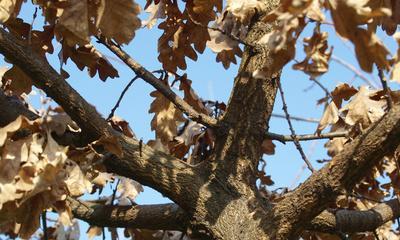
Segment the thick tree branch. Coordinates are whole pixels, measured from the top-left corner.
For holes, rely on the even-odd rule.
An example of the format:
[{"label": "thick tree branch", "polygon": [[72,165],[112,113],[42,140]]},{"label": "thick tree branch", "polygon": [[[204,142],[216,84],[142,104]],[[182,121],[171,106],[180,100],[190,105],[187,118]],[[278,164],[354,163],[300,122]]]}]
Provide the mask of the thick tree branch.
[{"label": "thick tree branch", "polygon": [[[146,146],[141,147],[139,141],[125,137],[117,133],[109,126],[104,118],[75,90],[42,58],[36,54],[27,46],[26,46],[4,30],[0,28],[0,52],[9,60],[18,67],[26,74],[30,76],[35,86],[43,90],[50,97],[55,100],[74,121],[80,126],[82,130],[89,139],[94,140],[104,136],[117,136],[123,151],[123,157],[119,158],[113,156],[105,158],[104,163],[108,170],[123,176],[134,179],[143,184],[152,187],[173,200],[179,204],[185,202],[186,206],[190,206],[193,201],[194,196],[191,191],[196,191],[194,187],[200,178],[195,178],[193,167],[169,155]],[[183,199],[178,197],[182,194],[186,195]],[[191,197],[190,201],[184,201]]]},{"label": "thick tree branch", "polygon": [[394,151],[400,143],[400,105],[396,105],[383,117],[350,143],[324,167],[315,173],[301,185],[291,193],[287,194],[285,198],[274,207],[274,223],[281,227],[277,234],[277,239],[290,239],[296,236],[301,230],[305,228],[306,223],[310,221],[323,211],[337,196],[345,191],[350,191],[354,186],[358,182],[367,174],[371,171],[372,167],[380,161],[385,155]]},{"label": "thick tree branch", "polygon": [[184,113],[192,120],[200,123],[206,126],[211,127],[216,125],[217,123],[216,119],[202,113],[197,112],[194,108],[181,98],[169,88],[165,86],[165,84],[156,77],[149,71],[142,66],[124,51],[118,46],[114,44],[98,38],[99,42],[106,46],[107,48],[117,56],[130,68],[141,78],[163,94],[167,99],[174,103],[176,107]]},{"label": "thick tree branch", "polygon": [[144,205],[125,206],[96,204],[88,202],[82,202],[68,197],[69,206],[71,207],[74,217],[82,220],[92,225],[103,227],[139,228],[143,229],[162,230],[173,230],[184,231],[188,224],[188,218],[184,210],[183,210],[177,205],[173,203],[166,204]]},{"label": "thick tree branch", "polygon": [[93,106],[88,103],[64,80],[62,76],[57,73],[44,59],[36,54],[29,48],[4,30],[0,28],[0,52],[10,61],[21,69],[26,74],[31,77],[33,84],[42,90],[64,108],[64,109],[77,124],[94,140],[105,134],[109,134],[110,128],[105,120],[100,115]]},{"label": "thick tree branch", "polygon": [[365,211],[349,210],[338,210],[335,214],[328,211],[324,211],[313,220],[310,225],[306,227],[309,230],[324,232],[336,232],[351,233],[369,231],[373,231],[378,228],[382,225],[389,221],[400,217],[400,205],[398,199],[393,199],[386,202],[379,204],[371,209]]}]

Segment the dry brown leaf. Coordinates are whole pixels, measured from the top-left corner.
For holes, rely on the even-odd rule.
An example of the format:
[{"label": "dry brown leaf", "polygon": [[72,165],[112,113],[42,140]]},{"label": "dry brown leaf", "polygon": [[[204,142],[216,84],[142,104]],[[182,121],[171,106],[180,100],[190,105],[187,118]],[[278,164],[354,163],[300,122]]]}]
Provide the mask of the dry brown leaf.
[{"label": "dry brown leaf", "polygon": [[101,145],[108,151],[114,154],[119,157],[121,157],[123,156],[123,152],[121,144],[119,142],[117,137],[115,136],[103,136],[98,140],[95,141],[91,144],[97,145]]},{"label": "dry brown leaf", "polygon": [[397,81],[395,82],[400,83],[400,32],[397,33],[393,35],[395,36],[393,36],[397,43],[398,47],[397,52],[393,59],[392,60],[393,67],[392,68],[391,75],[390,79],[393,81]]},{"label": "dry brown leaf", "polygon": [[227,69],[228,69],[231,63],[235,64],[237,63],[236,58],[236,56],[241,57],[242,55],[242,50],[238,47],[236,47],[232,50],[222,50],[222,51],[218,53],[216,58],[217,62],[221,62],[226,70]]},{"label": "dry brown leaf", "polygon": [[0,128],[0,148],[5,143],[7,136],[8,133],[12,133],[16,131],[20,128],[24,117],[20,116],[18,118],[4,127],[2,128]]},{"label": "dry brown leaf", "polygon": [[262,143],[261,148],[263,153],[267,155],[274,155],[275,153],[275,145],[272,141],[271,139],[265,139]]},{"label": "dry brown leaf", "polygon": [[326,128],[329,125],[335,124],[339,119],[339,112],[337,107],[335,103],[332,101],[325,110],[325,111],[321,119],[317,128],[317,132],[318,134],[322,132],[322,130]]},{"label": "dry brown leaf", "polygon": [[353,0],[349,1],[333,0],[329,0],[329,5],[336,30],[338,34],[354,43],[357,58],[361,67],[364,71],[371,72],[374,63],[382,69],[388,69],[389,65],[385,57],[389,54],[389,52],[376,35],[372,32],[359,27],[361,25],[366,24],[374,18],[388,16],[390,15],[390,10],[386,8],[380,8],[371,9],[371,7],[367,6],[368,0]]},{"label": "dry brown leaf", "polygon": [[149,111],[149,113],[153,113],[155,114],[151,122],[151,128],[156,134],[156,139],[160,139],[163,144],[166,145],[171,141],[177,136],[177,129],[180,123],[184,122],[185,120],[181,111],[176,108],[174,104],[163,96],[163,94],[157,91],[153,91],[150,95],[155,98],[151,104]]},{"label": "dry brown leaf", "polygon": [[[170,72],[176,72],[178,68],[185,70],[187,66],[185,57],[187,57],[195,61],[197,60],[197,55],[196,51],[202,53],[206,47],[206,43],[210,38],[206,27],[193,22],[187,14],[181,12],[176,2],[172,3],[168,2],[165,6],[165,11],[168,18],[157,27],[163,30],[163,34],[158,41],[158,50],[159,54],[158,59],[163,65],[164,69]],[[187,21],[183,21],[183,19],[188,17]]]},{"label": "dry brown leaf", "polygon": [[142,26],[146,26],[149,29],[151,29],[156,23],[158,19],[162,19],[166,17],[165,10],[165,1],[161,1],[157,4],[156,5],[153,1],[149,6],[148,5],[145,9],[146,12],[150,14],[147,20],[143,21],[142,22]]},{"label": "dry brown leaf", "polygon": [[327,41],[328,37],[328,33],[326,32],[321,33],[318,25],[314,30],[312,37],[304,38],[304,49],[306,56],[304,60],[292,66],[295,69],[300,70],[304,72],[310,76],[310,77],[315,78],[323,74],[328,71],[329,65],[329,60],[331,56],[332,52],[332,48],[328,51],[328,43]]},{"label": "dry brown leaf", "polygon": [[359,91],[346,83],[339,83],[331,93],[332,99],[336,106],[340,108],[343,100],[348,100]]},{"label": "dry brown leaf", "polygon": [[88,230],[87,231],[87,236],[89,240],[91,240],[97,236],[100,236],[102,233],[102,228],[94,226],[90,226]]},{"label": "dry brown leaf", "polygon": [[60,9],[61,15],[60,13],[59,19],[56,25],[55,31],[57,36],[59,40],[63,39],[69,46],[82,45],[88,44],[90,41],[90,37],[88,17],[88,6],[87,1],[83,0],[68,0],[69,6],[64,9]]},{"label": "dry brown leaf", "polygon": [[15,65],[12,65],[14,66],[10,69],[4,74],[2,79],[3,85],[8,90],[12,91],[13,95],[17,95],[18,96],[22,94],[23,93],[29,94],[31,92],[32,88],[32,81],[30,77],[23,72],[20,68]]},{"label": "dry brown leaf", "polygon": [[132,138],[136,138],[135,134],[134,133],[130,127],[128,122],[121,118],[117,116],[113,116],[112,118],[108,120],[111,125],[113,128],[114,129],[122,133],[126,136]]},{"label": "dry brown leaf", "polygon": [[86,44],[88,45],[81,46],[77,48],[64,45],[59,55],[61,61],[66,63],[69,57],[75,63],[80,70],[82,70],[86,67],[88,68],[88,72],[91,77],[94,77],[98,72],[99,78],[104,82],[108,77],[112,78],[119,77],[118,72],[104,56],[91,44]]},{"label": "dry brown leaf", "polygon": [[352,126],[358,123],[364,128],[366,128],[372,123],[380,119],[385,113],[386,101],[382,99],[377,101],[373,100],[370,97],[376,92],[369,90],[369,87],[362,86],[358,92],[350,102],[339,110],[346,115],[345,119],[345,123]]},{"label": "dry brown leaf", "polygon": [[250,20],[257,11],[261,11],[265,9],[265,5],[260,1],[254,0],[228,0],[226,10],[231,13],[236,18],[245,25],[249,23]]},{"label": "dry brown leaf", "polygon": [[204,126],[198,123],[193,121],[189,121],[189,122],[185,127],[183,132],[178,136],[173,139],[179,142],[179,143],[183,143],[184,145],[189,146],[194,145],[196,139],[203,131]]},{"label": "dry brown leaf", "polygon": [[210,40],[208,41],[207,42],[207,47],[211,49],[213,52],[218,53],[225,50],[231,50],[238,46],[238,42],[234,40],[230,37],[227,35],[216,30],[208,29],[208,32],[210,36]]},{"label": "dry brown leaf", "polygon": [[202,25],[208,25],[209,22],[215,20],[216,16],[215,9],[219,12],[221,12],[222,8],[222,1],[220,0],[188,0],[186,3],[186,9],[190,19]]},{"label": "dry brown leaf", "polygon": [[103,0],[105,7],[100,20],[98,27],[101,31],[102,35],[108,38],[113,39],[119,44],[127,44],[133,39],[135,35],[135,31],[141,26],[141,22],[138,16],[141,10],[139,5],[132,0]]},{"label": "dry brown leaf", "polygon": [[210,113],[209,111],[204,105],[200,98],[196,93],[191,86],[192,82],[192,81],[188,79],[186,74],[185,74],[179,78],[180,82],[179,89],[180,90],[184,92],[184,97],[183,99],[197,111],[208,115]]},{"label": "dry brown leaf", "polygon": [[100,172],[97,171],[95,176],[92,180],[91,178],[91,183],[92,183],[100,187],[104,187],[108,182],[112,182],[114,180],[114,176],[113,178],[112,174]]},{"label": "dry brown leaf", "polygon": [[141,184],[133,180],[124,177],[120,177],[121,180],[117,188],[117,190],[120,194],[117,199],[118,199],[118,205],[132,205],[135,199],[140,193],[144,191],[144,190]]},{"label": "dry brown leaf", "polygon": [[86,177],[79,166],[74,161],[68,160],[67,160],[65,164],[66,166],[67,178],[65,181],[66,184],[69,192],[72,197],[77,197],[81,196],[86,193],[90,193],[92,190],[92,185]]}]

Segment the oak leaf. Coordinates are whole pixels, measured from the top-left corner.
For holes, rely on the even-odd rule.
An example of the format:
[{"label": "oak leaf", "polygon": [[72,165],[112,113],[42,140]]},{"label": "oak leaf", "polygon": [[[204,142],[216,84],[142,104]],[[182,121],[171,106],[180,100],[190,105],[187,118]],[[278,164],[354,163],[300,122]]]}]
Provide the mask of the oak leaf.
[{"label": "oak leaf", "polygon": [[80,70],[82,70],[87,66],[89,76],[94,77],[98,73],[100,80],[105,81],[109,77],[114,78],[119,76],[118,72],[111,64],[93,45],[89,44],[82,46],[77,48],[68,46],[63,44],[63,47],[59,54],[60,61],[66,63],[69,57],[75,63]]},{"label": "oak leaf", "polygon": [[386,102],[384,99],[377,100],[373,100],[370,98],[374,93],[374,91],[370,91],[368,87],[362,86],[358,92],[350,102],[339,110],[346,115],[345,120],[346,124],[352,126],[358,123],[364,128],[366,128],[372,123],[378,120],[383,116],[385,112]]},{"label": "oak leaf", "polygon": [[322,132],[322,130],[326,128],[329,125],[335,124],[339,119],[339,112],[337,107],[335,103],[332,101],[327,107],[318,125],[317,132],[318,134]]},{"label": "oak leaf", "polygon": [[367,5],[368,0],[353,0],[349,1],[333,0],[329,0],[328,2],[335,28],[338,34],[343,37],[352,41],[355,46],[356,53],[360,66],[364,71],[371,72],[374,62],[379,67],[383,69],[388,69],[389,65],[385,57],[390,53],[374,33],[358,26],[366,24],[374,18],[379,17],[389,16],[391,13],[390,9],[384,8],[377,8],[373,9]]},{"label": "oak leaf", "polygon": [[139,5],[132,0],[102,0],[104,3],[104,10],[102,14],[99,22],[98,27],[101,31],[102,35],[108,38],[113,39],[119,44],[127,44],[133,39],[135,35],[135,30],[141,27],[141,22],[138,16],[141,10]]},{"label": "oak leaf", "polygon": [[88,8],[88,4],[86,0],[68,0],[69,6],[64,9],[60,9],[61,14],[60,14],[55,30],[59,40],[63,39],[69,46],[80,45],[84,45],[90,43],[90,34],[89,29],[88,14],[87,10]]},{"label": "oak leaf", "polygon": [[185,120],[181,111],[175,107],[173,103],[164,97],[159,91],[154,91],[149,95],[155,98],[151,104],[150,108],[149,113],[153,113],[155,114],[151,122],[151,128],[155,133],[157,139],[160,139],[163,144],[168,145],[169,142],[173,140],[174,137],[178,135],[177,133],[177,129],[180,123],[184,122]]},{"label": "oak leaf", "polygon": [[12,91],[13,95],[19,96],[23,93],[29,94],[31,92],[32,88],[32,82],[31,78],[22,71],[18,66],[14,65],[13,66],[13,67],[6,72],[3,76],[2,81],[4,87],[5,85],[5,89]]},{"label": "oak leaf", "polygon": [[92,185],[86,177],[79,166],[78,164],[73,161],[69,160],[67,160],[65,164],[66,166],[66,171],[68,174],[68,176],[65,182],[69,192],[72,197],[77,197],[81,196],[85,193],[90,193],[92,190]]},{"label": "oak leaf", "polygon": [[147,20],[142,21],[142,26],[146,26],[149,29],[151,29],[156,23],[158,19],[162,19],[166,17],[165,10],[165,1],[161,1],[157,4],[156,5],[153,1],[149,6],[148,5],[145,9],[146,12],[150,14]]},{"label": "oak leaf", "polygon": [[304,72],[310,76],[310,77],[315,78],[327,72],[329,67],[329,62],[332,52],[332,48],[328,51],[328,42],[327,44],[328,32],[319,32],[319,27],[315,27],[313,35],[309,38],[304,38],[304,49],[306,56],[304,60],[292,66],[295,69],[300,70]]}]

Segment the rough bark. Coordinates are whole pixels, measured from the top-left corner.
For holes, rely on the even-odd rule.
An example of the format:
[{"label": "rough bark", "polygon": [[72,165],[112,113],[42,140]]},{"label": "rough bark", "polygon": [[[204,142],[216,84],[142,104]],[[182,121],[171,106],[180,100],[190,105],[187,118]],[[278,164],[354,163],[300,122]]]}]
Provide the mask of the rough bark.
[{"label": "rough bark", "polygon": [[68,201],[75,217],[85,221],[92,225],[104,227],[142,228],[156,230],[172,230],[185,231],[188,224],[188,219],[186,214],[180,207],[175,204],[138,205],[134,206],[120,206],[97,204],[89,202],[84,202],[69,198]]},{"label": "rough bark", "polygon": [[400,214],[400,205],[398,199],[393,199],[386,202],[379,204],[371,209],[365,211],[347,210],[339,210],[334,213],[327,211],[322,212],[322,213],[312,220],[310,224],[306,228],[309,230],[313,230],[322,232],[326,232],[337,233],[335,232],[351,233],[368,231],[372,232],[387,222],[396,219]]}]

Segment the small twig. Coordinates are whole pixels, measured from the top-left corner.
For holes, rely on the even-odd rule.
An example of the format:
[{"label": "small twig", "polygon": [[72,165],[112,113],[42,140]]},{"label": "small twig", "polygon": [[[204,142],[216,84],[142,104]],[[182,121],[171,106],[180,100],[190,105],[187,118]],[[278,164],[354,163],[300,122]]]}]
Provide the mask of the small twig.
[{"label": "small twig", "polygon": [[184,113],[191,119],[206,126],[211,127],[215,127],[217,124],[217,120],[205,114],[197,112],[194,108],[181,98],[167,86],[149,71],[142,66],[137,62],[117,45],[115,43],[107,41],[101,37],[97,37],[98,42],[102,44],[106,47],[117,56],[130,68],[136,73],[136,75],[151,85],[166,97],[170,101],[180,110]]},{"label": "small twig", "polygon": [[48,240],[49,238],[48,239],[47,225],[46,212],[47,214],[46,210],[44,210],[41,215],[42,222],[43,228],[43,235],[44,233],[43,238],[44,240]]},{"label": "small twig", "polygon": [[390,91],[388,87],[387,79],[386,78],[382,69],[378,67],[377,66],[378,71],[378,75],[382,85],[384,91],[386,95],[386,99],[388,107],[388,111],[389,110],[393,107],[392,97],[391,99]]},{"label": "small twig", "polygon": [[[293,189],[295,188],[295,184],[300,180],[304,173],[307,166],[304,162],[303,164],[300,168],[296,176],[293,180],[289,188],[289,189]],[[308,150],[307,156],[310,157],[315,153],[316,147],[318,144],[318,142],[313,142],[310,146]]]},{"label": "small twig", "polygon": [[[340,137],[345,137],[350,133],[347,131],[344,131],[340,132],[333,132],[322,134],[311,134],[297,135],[295,136],[298,141],[318,140],[321,139],[330,139]],[[269,138],[270,139],[279,141],[283,143],[290,141],[295,141],[295,139],[291,136],[293,135],[284,135],[268,132],[265,134],[265,138]]]},{"label": "small twig", "polygon": [[115,189],[113,191],[111,202],[110,206],[111,205],[114,205],[114,201],[116,197],[116,195],[117,189],[120,183],[120,179],[119,178],[116,184]]},{"label": "small twig", "polygon": [[331,59],[345,67],[351,71],[359,78],[369,85],[370,86],[374,88],[377,88],[377,85],[369,79],[358,70],[354,66],[349,63],[345,61],[340,58],[339,58],[332,54]]},{"label": "small twig", "polygon": [[[295,116],[290,116],[290,119],[293,120],[306,122],[315,123],[319,123],[320,121],[320,120],[312,118],[307,118]],[[271,116],[274,117],[278,118],[282,118],[286,119],[286,116],[282,114],[280,114],[272,113]]]},{"label": "small twig", "polygon": [[38,9],[36,6],[35,9],[31,23],[28,35],[28,45],[31,45],[32,35],[32,31],[35,20],[37,16],[37,13]]},{"label": "small twig", "polygon": [[127,91],[134,82],[136,80],[140,77],[139,76],[135,76],[126,86],[119,97],[119,98],[115,105],[112,109],[107,119],[108,120],[110,120],[114,115],[116,110],[119,106],[123,98]]},{"label": "small twig", "polygon": [[105,240],[106,240],[105,231],[105,227],[102,227],[102,239]]},{"label": "small twig", "polygon": [[329,98],[333,99],[333,97],[328,89],[315,78],[313,77],[311,77],[310,80],[317,84],[326,94]]},{"label": "small twig", "polygon": [[294,143],[300,154],[302,158],[307,165],[308,169],[312,172],[314,172],[314,169],[309,161],[302,148],[300,144],[294,129],[291,122],[289,113],[288,112],[286,101],[284,95],[284,94],[280,81],[277,81],[278,87],[280,93],[283,106],[282,109],[284,110],[289,127],[289,128],[291,132],[291,136],[293,139]]}]

